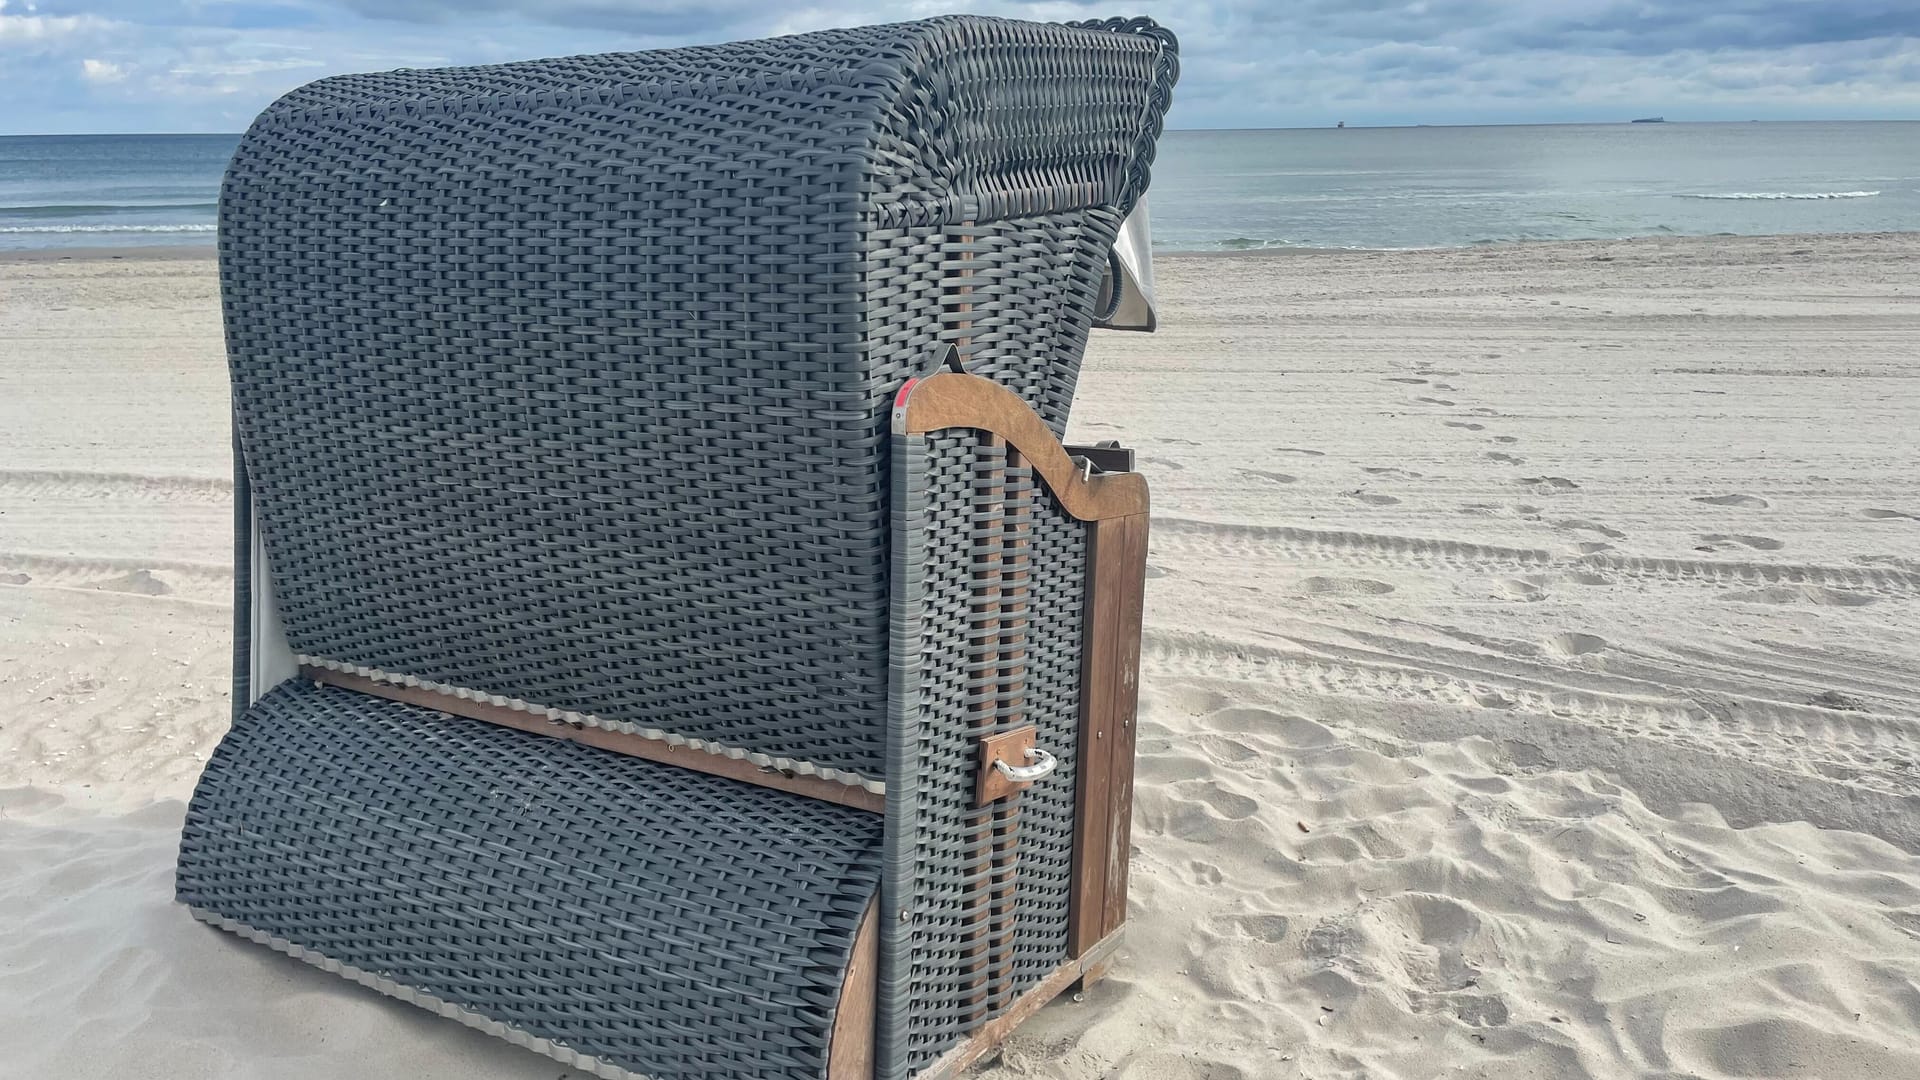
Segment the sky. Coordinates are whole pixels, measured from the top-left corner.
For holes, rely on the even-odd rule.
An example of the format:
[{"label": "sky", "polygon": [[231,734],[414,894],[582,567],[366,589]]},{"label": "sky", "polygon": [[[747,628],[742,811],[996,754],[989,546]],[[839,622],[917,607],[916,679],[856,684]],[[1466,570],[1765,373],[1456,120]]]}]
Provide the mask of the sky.
[{"label": "sky", "polygon": [[961,7],[932,0],[796,0],[790,3],[716,0],[0,0],[0,134],[239,131],[274,97],[311,79],[344,72],[466,64],[712,42],[965,11],[1048,20],[1146,14],[1173,28],[1182,41],[1182,72],[1169,125],[1177,128],[1614,121],[1652,114],[1675,120],[1818,119],[1920,119],[1920,0],[979,0]]}]

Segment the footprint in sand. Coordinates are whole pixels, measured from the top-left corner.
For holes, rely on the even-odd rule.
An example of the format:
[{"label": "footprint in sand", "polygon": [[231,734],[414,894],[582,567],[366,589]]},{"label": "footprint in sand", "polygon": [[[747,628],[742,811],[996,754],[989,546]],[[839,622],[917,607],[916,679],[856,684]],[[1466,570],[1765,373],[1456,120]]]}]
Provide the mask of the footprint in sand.
[{"label": "footprint in sand", "polygon": [[1547,641],[1545,648],[1551,654],[1565,658],[1593,654],[1606,648],[1608,644],[1603,638],[1589,634],[1569,632],[1559,634]]},{"label": "footprint in sand", "polygon": [[1277,472],[1260,470],[1239,470],[1240,475],[1282,484],[1288,484],[1295,483],[1298,478],[1294,475]]},{"label": "footprint in sand", "polygon": [[1822,586],[1804,585],[1783,585],[1754,590],[1725,593],[1719,599],[1736,602],[1774,604],[1809,604],[1817,606],[1859,607],[1874,603],[1876,598],[1865,594]]},{"label": "footprint in sand", "polygon": [[1156,467],[1176,471],[1183,471],[1185,466],[1172,460],[1154,457],[1141,457],[1142,463]]},{"label": "footprint in sand", "polygon": [[1767,509],[1770,504],[1763,498],[1739,494],[1724,495],[1692,498],[1694,502],[1711,505],[1758,509]]},{"label": "footprint in sand", "polygon": [[1371,493],[1359,490],[1342,493],[1349,497],[1371,506],[1390,506],[1399,504],[1401,500],[1393,496]]},{"label": "footprint in sand", "polygon": [[1457,428],[1472,431],[1481,431],[1485,430],[1485,425],[1477,423],[1457,421],[1444,421],[1446,427]]},{"label": "footprint in sand", "polygon": [[1230,791],[1212,780],[1197,784],[1192,790],[1193,800],[1203,803],[1228,820],[1241,820],[1251,817],[1258,812],[1260,804],[1250,797]]},{"label": "footprint in sand", "polygon": [[1290,929],[1290,921],[1287,916],[1276,914],[1236,916],[1232,921],[1240,935],[1248,939],[1269,943],[1279,943],[1285,939]]},{"label": "footprint in sand", "polygon": [[1414,402],[1426,403],[1450,407],[1456,404],[1454,401],[1439,398],[1427,397],[1422,396],[1413,398]]},{"label": "footprint in sand", "polygon": [[1296,589],[1303,594],[1341,596],[1382,595],[1394,592],[1394,586],[1376,580],[1360,578],[1351,579],[1316,576],[1302,579]]},{"label": "footprint in sand", "polygon": [[1433,383],[1432,387],[1435,391],[1444,392],[1460,392],[1460,388],[1449,384],[1441,383]]},{"label": "footprint in sand", "polygon": [[1324,457],[1326,453],[1316,450],[1303,448],[1289,447],[1275,447],[1272,452],[1279,453],[1293,454],[1311,457]]},{"label": "footprint in sand", "polygon": [[1156,441],[1166,444],[1193,447],[1201,446],[1202,444],[1196,441],[1177,438],[1163,438]]},{"label": "footprint in sand", "polygon": [[1880,508],[1870,508],[1862,511],[1862,516],[1874,520],[1883,520],[1900,519],[1920,521],[1920,514]]},{"label": "footprint in sand", "polygon": [[1146,567],[1144,573],[1144,577],[1149,580],[1162,578],[1167,575],[1167,571],[1150,563]]},{"label": "footprint in sand", "polygon": [[172,593],[172,588],[153,574],[150,570],[142,569],[112,578],[90,583],[84,587],[96,590],[154,596],[162,596]]},{"label": "footprint in sand", "polygon": [[1719,534],[1696,534],[1698,539],[1704,542],[1697,550],[1716,551],[1728,546],[1739,546],[1757,550],[1774,551],[1782,549],[1786,543],[1770,537],[1735,534]]},{"label": "footprint in sand", "polygon": [[25,585],[31,582],[32,575],[22,572],[0,574],[0,584],[11,585]]},{"label": "footprint in sand", "polygon": [[1487,452],[1486,457],[1490,460],[1501,463],[1513,465],[1520,465],[1525,463],[1526,458],[1500,452]]},{"label": "footprint in sand", "polygon": [[1583,519],[1564,519],[1549,523],[1555,528],[1568,531],[1584,531],[1593,532],[1614,540],[1623,539],[1628,535],[1624,532],[1598,523]]},{"label": "footprint in sand", "polygon": [[1509,445],[1517,443],[1519,441],[1518,437],[1510,436],[1500,435],[1491,437],[1491,441],[1498,443]]},{"label": "footprint in sand", "polygon": [[1427,384],[1429,380],[1423,378],[1403,377],[1388,377],[1385,381],[1402,384],[1413,385],[1423,385]]},{"label": "footprint in sand", "polygon": [[1538,494],[1551,494],[1579,489],[1578,484],[1566,478],[1557,476],[1539,476],[1541,477],[1521,478],[1515,481],[1517,485],[1526,487]]},{"label": "footprint in sand", "polygon": [[1542,579],[1500,578],[1494,581],[1495,594],[1502,598],[1522,602],[1532,602],[1542,600],[1548,595]]},{"label": "footprint in sand", "polygon": [[1423,477],[1420,473],[1393,467],[1361,467],[1361,471],[1370,475],[1417,479]]}]

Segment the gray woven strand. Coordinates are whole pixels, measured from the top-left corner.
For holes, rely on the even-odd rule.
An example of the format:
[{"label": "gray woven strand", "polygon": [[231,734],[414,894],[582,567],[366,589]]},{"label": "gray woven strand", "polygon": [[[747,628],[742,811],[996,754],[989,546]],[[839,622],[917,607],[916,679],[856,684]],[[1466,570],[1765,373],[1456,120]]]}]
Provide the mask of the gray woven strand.
[{"label": "gray woven strand", "polygon": [[252,591],[253,561],[251,524],[253,511],[251,492],[237,427],[232,437],[235,532],[233,548],[233,636],[230,679],[230,724],[240,723],[251,701],[252,635],[253,602]]},{"label": "gray woven strand", "polygon": [[488,1019],[565,1061],[579,1056],[658,1080],[722,1077],[816,1078],[824,1073],[826,1042],[854,932],[878,885],[881,823],[877,815],[330,687],[289,680],[260,700],[216,749],[188,810],[177,876],[177,897],[207,918],[238,927]]}]

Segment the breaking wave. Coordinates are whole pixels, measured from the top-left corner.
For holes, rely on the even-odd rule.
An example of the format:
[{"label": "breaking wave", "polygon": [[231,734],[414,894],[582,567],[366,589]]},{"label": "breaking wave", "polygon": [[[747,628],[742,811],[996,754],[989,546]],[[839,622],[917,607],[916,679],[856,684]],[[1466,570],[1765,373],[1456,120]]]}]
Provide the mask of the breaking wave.
[{"label": "breaking wave", "polygon": [[1879,190],[1867,191],[1813,192],[1754,192],[1698,193],[1679,194],[1675,197],[1711,200],[1824,200],[1874,197],[1881,194]]},{"label": "breaking wave", "polygon": [[191,224],[114,225],[110,224],[72,224],[17,226],[0,226],[0,234],[121,233],[194,233],[215,231],[217,227],[214,223],[195,223]]}]

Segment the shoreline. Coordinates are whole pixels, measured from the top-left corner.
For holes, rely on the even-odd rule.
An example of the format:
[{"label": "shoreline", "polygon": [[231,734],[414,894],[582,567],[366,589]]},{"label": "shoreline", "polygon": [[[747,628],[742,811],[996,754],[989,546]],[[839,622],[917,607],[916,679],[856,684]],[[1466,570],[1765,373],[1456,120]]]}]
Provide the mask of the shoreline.
[{"label": "shoreline", "polygon": [[[1202,250],[1155,249],[1155,257],[1162,260],[1263,258],[1297,256],[1423,256],[1504,251],[1513,249],[1534,250],[1554,247],[1593,248],[1615,245],[1641,246],[1714,243],[1737,244],[1788,241],[1893,241],[1920,235],[1920,228],[1905,230],[1745,234],[1725,233],[1699,234],[1659,234],[1603,238],[1531,239],[1478,242],[1464,245],[1392,248],[1288,246],[1240,249]],[[0,263],[93,262],[127,260],[187,260],[217,256],[217,244],[211,242],[198,244],[100,245],[0,250]]]}]

